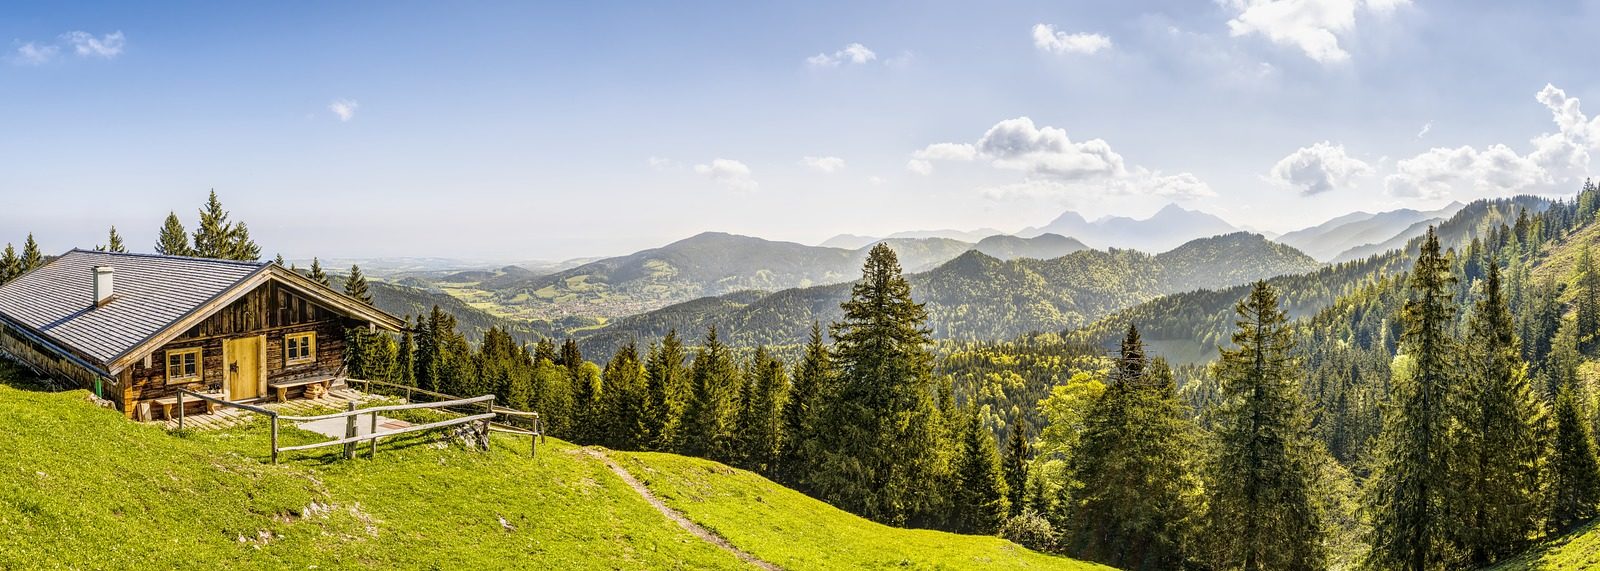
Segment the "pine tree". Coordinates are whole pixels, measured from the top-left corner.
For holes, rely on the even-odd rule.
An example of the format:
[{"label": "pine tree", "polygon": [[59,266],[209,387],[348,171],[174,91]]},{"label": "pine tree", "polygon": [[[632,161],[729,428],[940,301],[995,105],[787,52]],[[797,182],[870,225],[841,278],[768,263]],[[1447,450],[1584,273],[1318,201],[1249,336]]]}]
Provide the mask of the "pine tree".
[{"label": "pine tree", "polygon": [[1112,383],[1086,416],[1082,437],[1069,461],[1070,479],[1083,484],[1068,498],[1065,538],[1074,556],[1128,569],[1178,569],[1198,554],[1190,546],[1199,514],[1201,485],[1195,471],[1196,430],[1177,397],[1170,373],[1163,364],[1147,362],[1137,329],[1130,326],[1111,376]]},{"label": "pine tree", "polygon": [[373,301],[368,282],[357,265],[352,265],[350,272],[343,285],[345,294],[368,305],[372,305]]},{"label": "pine tree", "polygon": [[1583,243],[1570,280],[1571,286],[1574,290],[1574,300],[1579,345],[1582,350],[1589,350],[1595,345],[1595,333],[1600,330],[1600,272],[1595,268],[1588,243]]},{"label": "pine tree", "polygon": [[678,436],[680,453],[726,462],[733,460],[736,456],[735,427],[739,411],[740,375],[726,346],[719,340],[715,327],[711,327],[703,344],[695,356],[691,367],[692,393]]},{"label": "pine tree", "polygon": [[32,233],[29,233],[25,241],[20,260],[21,272],[27,272],[37,268],[44,264],[43,258],[39,246],[35,240]]},{"label": "pine tree", "polygon": [[563,344],[555,364],[564,368],[567,373],[568,383],[572,390],[572,421],[571,438],[584,443],[592,442],[601,436],[598,425],[600,416],[599,401],[602,389],[598,378],[591,378],[586,374],[585,367],[588,363],[583,356],[575,340],[569,338]]},{"label": "pine tree", "polygon": [[1579,390],[1569,382],[1563,383],[1555,405],[1555,432],[1549,467],[1548,490],[1548,531],[1553,534],[1565,532],[1577,524],[1600,515],[1596,507],[1600,500],[1600,466],[1596,459],[1595,445],[1590,427],[1585,421],[1576,394]]},{"label": "pine tree", "polygon": [[647,357],[646,370],[651,414],[646,418],[648,450],[672,450],[677,431],[689,402],[692,385],[689,373],[684,364],[685,358],[681,341],[674,329],[669,331],[660,344],[652,346]]},{"label": "pine tree", "polygon": [[190,246],[188,234],[176,214],[170,212],[160,231],[155,251],[160,254],[174,256],[194,256],[195,252]]},{"label": "pine tree", "polygon": [[1391,394],[1392,407],[1386,416],[1376,452],[1375,471],[1368,484],[1366,507],[1372,525],[1369,563],[1372,567],[1423,571],[1451,564],[1449,521],[1444,509],[1450,488],[1448,395],[1457,378],[1457,353],[1451,333],[1455,309],[1449,260],[1442,254],[1436,232],[1430,226],[1409,277],[1410,297],[1402,308],[1402,352],[1411,364],[1410,371],[1396,379]]},{"label": "pine tree", "polygon": [[893,249],[882,243],[870,250],[863,268],[863,279],[852,286],[850,299],[841,304],[843,320],[832,325],[838,391],[822,414],[823,435],[813,485],[823,499],[839,507],[881,522],[901,525],[920,517],[930,517],[938,511],[937,499],[926,492],[926,483],[937,480],[939,419],[933,400],[932,359],[926,309],[914,301]]},{"label": "pine tree", "polygon": [[963,417],[959,438],[960,450],[956,458],[953,521],[954,531],[961,533],[994,534],[1011,510],[1008,485],[1003,473],[1000,456],[993,436],[981,423],[976,407],[972,407]]},{"label": "pine tree", "polygon": [[813,321],[811,335],[801,360],[794,369],[792,389],[783,409],[783,438],[781,443],[777,471],[780,481],[803,490],[809,490],[812,450],[820,445],[817,441],[818,419],[826,401],[832,398],[832,365],[829,350],[823,341],[820,324]]},{"label": "pine tree", "polygon": [[1231,339],[1237,348],[1221,350],[1216,373],[1221,386],[1221,402],[1213,415],[1214,431],[1220,446],[1211,474],[1208,531],[1216,568],[1248,570],[1316,570],[1326,568],[1327,554],[1324,545],[1324,517],[1315,499],[1322,448],[1312,437],[1307,406],[1297,390],[1303,373],[1292,355],[1294,341],[1286,313],[1280,308],[1276,291],[1264,281],[1257,281],[1248,296],[1236,305],[1237,328]]},{"label": "pine tree", "polygon": [[105,245],[97,245],[95,250],[114,253],[126,253],[126,248],[123,240],[114,225],[110,227],[108,235],[108,243]]},{"label": "pine tree", "polygon": [[788,395],[788,379],[782,362],[768,353],[765,347],[758,347],[745,374],[739,422],[736,429],[740,457],[743,467],[768,476],[772,476],[783,437],[783,407]]},{"label": "pine tree", "polygon": [[286,262],[283,256],[279,252],[275,257],[273,261],[274,264],[280,267],[287,268],[291,267]]},{"label": "pine tree", "polygon": [[554,365],[559,359],[555,349],[554,343],[548,338],[541,338],[535,344],[534,359],[535,363],[542,360],[551,362]]},{"label": "pine tree", "polygon": [[408,314],[404,320],[405,325],[401,338],[397,361],[399,383],[406,386],[416,386],[415,367],[415,358],[416,346],[414,338],[414,328],[411,324],[411,318]]},{"label": "pine tree", "polygon": [[1452,523],[1457,548],[1466,554],[1473,568],[1484,567],[1518,552],[1538,526],[1539,468],[1542,450],[1540,434],[1546,415],[1528,380],[1510,310],[1502,294],[1499,266],[1492,262],[1488,265],[1481,295],[1470,318],[1468,340],[1471,351],[1465,351],[1464,377],[1453,407],[1455,422],[1452,487],[1447,496],[1452,502]]},{"label": "pine tree", "polygon": [[648,436],[647,420],[653,413],[650,408],[650,395],[643,365],[639,360],[636,345],[631,342],[619,349],[606,366],[602,375],[604,390],[601,398],[603,443],[610,448],[622,450],[643,450],[647,444]]},{"label": "pine tree", "polygon": [[1007,485],[1010,510],[1009,516],[1019,516],[1026,504],[1024,497],[1027,488],[1029,461],[1029,455],[1025,425],[1018,419],[1013,420],[1009,434],[1003,464],[1004,479]]},{"label": "pine tree", "polygon": [[320,265],[320,260],[314,256],[309,272],[308,277],[314,281],[323,285],[331,288],[331,281]]},{"label": "pine tree", "polygon": [[261,258],[261,246],[257,246],[250,238],[250,231],[244,222],[227,222],[227,211],[222,209],[222,202],[216,198],[216,190],[213,189],[204,206],[200,210],[200,226],[195,227],[194,237],[195,243],[194,247],[195,255],[201,258],[236,259],[240,261],[254,261]]},{"label": "pine tree", "polygon": [[21,275],[22,271],[22,266],[20,257],[18,257],[12,244],[8,243],[5,247],[2,255],[0,255],[0,284],[4,284]]},{"label": "pine tree", "polygon": [[533,375],[533,400],[532,411],[540,413],[540,420],[549,434],[564,438],[568,437],[573,425],[573,391],[567,370],[546,357],[535,360]]}]

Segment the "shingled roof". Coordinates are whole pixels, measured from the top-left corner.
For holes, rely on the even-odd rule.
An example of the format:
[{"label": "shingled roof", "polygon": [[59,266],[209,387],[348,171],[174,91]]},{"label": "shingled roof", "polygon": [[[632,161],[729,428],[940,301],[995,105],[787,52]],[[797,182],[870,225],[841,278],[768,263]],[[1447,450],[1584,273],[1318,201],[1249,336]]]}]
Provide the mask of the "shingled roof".
[{"label": "shingled roof", "polygon": [[[239,283],[266,268],[268,264],[170,256],[75,250],[0,287],[0,315],[103,364],[121,355]],[[93,282],[95,266],[111,266],[115,272],[115,300],[101,307],[95,308]]]}]

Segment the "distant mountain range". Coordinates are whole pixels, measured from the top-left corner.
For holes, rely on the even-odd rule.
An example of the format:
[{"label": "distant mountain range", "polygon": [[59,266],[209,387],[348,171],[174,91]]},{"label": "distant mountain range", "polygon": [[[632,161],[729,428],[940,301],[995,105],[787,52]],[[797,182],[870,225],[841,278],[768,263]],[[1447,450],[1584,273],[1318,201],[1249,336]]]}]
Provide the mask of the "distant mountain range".
[{"label": "distant mountain range", "polygon": [[1356,212],[1337,217],[1319,225],[1278,236],[1277,241],[1294,247],[1322,261],[1345,261],[1402,247],[1408,240],[1425,232],[1427,226],[1439,224],[1461,210],[1465,205],[1459,202],[1454,202],[1441,209],[1429,211],[1402,209],[1376,213]]},{"label": "distant mountain range", "polygon": [[1018,232],[1017,236],[1030,237],[1046,233],[1053,233],[1075,238],[1094,248],[1129,248],[1151,253],[1167,251],[1191,240],[1241,231],[1223,219],[1207,213],[1185,209],[1175,204],[1170,204],[1146,219],[1112,216],[1089,221],[1076,212],[1066,211],[1044,227],[1028,228]]},{"label": "distant mountain range", "polygon": [[[1255,234],[1235,233],[1192,241],[1158,256],[1130,250],[1109,251],[1084,249],[1050,259],[1022,257],[1007,261],[973,250],[931,269],[908,276],[914,296],[927,307],[934,336],[952,339],[1001,339],[1032,331],[1055,331],[1081,326],[1111,312],[1167,294],[1204,288],[1220,288],[1278,275],[1302,273],[1318,269],[1322,264],[1298,251]],[[839,304],[849,296],[850,283],[786,289],[773,293],[737,292],[670,305],[654,311],[610,320],[605,326],[580,333],[586,351],[608,352],[626,341],[654,339],[675,328],[685,335],[700,335],[706,326],[716,323],[725,338],[740,344],[791,344],[800,342],[812,320],[827,324],[840,318]]]}]

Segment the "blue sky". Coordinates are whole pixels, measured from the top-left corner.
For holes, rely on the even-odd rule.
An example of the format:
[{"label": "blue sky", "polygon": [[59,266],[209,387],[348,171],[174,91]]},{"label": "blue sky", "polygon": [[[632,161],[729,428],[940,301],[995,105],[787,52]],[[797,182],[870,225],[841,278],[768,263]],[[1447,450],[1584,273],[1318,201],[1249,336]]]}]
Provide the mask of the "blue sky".
[{"label": "blue sky", "polygon": [[1589,155],[1600,154],[1600,1],[1525,3],[1376,0],[1175,2],[441,3],[203,3],[9,4],[0,39],[0,241],[34,231],[48,251],[93,245],[115,223],[136,249],[147,249],[169,209],[188,220],[211,187],[268,251],[292,257],[404,255],[537,260],[622,253],[712,229],[813,243],[838,233],[880,234],[909,229],[996,227],[1007,231],[1047,222],[1063,210],[1144,217],[1170,201],[1211,212],[1244,226],[1284,232],[1349,211],[1420,207],[1514,193],[1569,194],[1594,167]]}]

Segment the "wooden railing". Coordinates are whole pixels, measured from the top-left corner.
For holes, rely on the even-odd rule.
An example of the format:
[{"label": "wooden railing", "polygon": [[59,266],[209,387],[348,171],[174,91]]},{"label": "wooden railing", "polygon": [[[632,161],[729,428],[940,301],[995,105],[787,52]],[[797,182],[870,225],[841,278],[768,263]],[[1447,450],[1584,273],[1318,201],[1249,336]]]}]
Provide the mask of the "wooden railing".
[{"label": "wooden railing", "polygon": [[[543,420],[539,413],[523,411],[506,407],[494,406],[493,411],[508,418],[525,419],[527,426],[518,426],[508,423],[490,422],[490,430],[496,432],[521,435],[530,437],[530,455],[536,455],[538,445],[546,438]],[[346,379],[347,384],[360,384],[363,392],[370,394],[380,394],[372,390],[374,386],[383,387],[396,394],[403,394],[404,402],[411,403],[417,394],[448,401],[461,399],[460,397],[401,384],[375,380],[359,379]]]},{"label": "wooden railing", "polygon": [[[542,424],[537,413],[526,412],[494,406],[495,395],[466,398],[459,398],[420,389],[413,390],[433,396],[450,397],[443,401],[380,406],[358,409],[354,401],[349,402],[349,411],[313,416],[291,416],[258,406],[233,402],[181,388],[177,390],[177,420],[180,431],[184,426],[184,398],[190,397],[267,416],[270,423],[271,462],[278,463],[279,453],[343,445],[345,459],[353,458],[358,444],[363,441],[369,442],[369,458],[375,456],[379,439],[409,433],[474,423],[482,423],[478,430],[480,446],[487,450],[491,431],[531,436],[530,454],[536,454],[538,441],[543,438]],[[304,445],[279,446],[279,421],[308,422],[337,418],[346,418],[344,438]],[[481,404],[483,412],[450,419],[381,432],[377,430],[378,413],[405,410],[432,409],[444,409],[452,407],[474,407]],[[500,415],[532,418],[532,430],[493,423],[493,419]],[[368,434],[358,434],[356,423],[362,414],[371,415]]]}]

